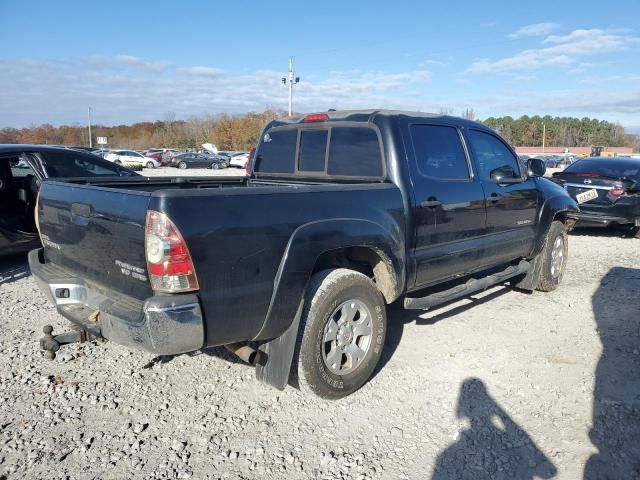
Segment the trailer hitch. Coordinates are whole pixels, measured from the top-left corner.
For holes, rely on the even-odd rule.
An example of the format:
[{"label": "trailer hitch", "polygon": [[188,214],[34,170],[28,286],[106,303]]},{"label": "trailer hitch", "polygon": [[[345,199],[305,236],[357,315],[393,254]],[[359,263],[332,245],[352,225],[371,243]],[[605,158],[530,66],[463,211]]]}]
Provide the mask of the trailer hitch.
[{"label": "trailer hitch", "polygon": [[47,325],[43,327],[44,336],[40,340],[40,346],[44,353],[45,358],[52,360],[56,358],[56,353],[60,348],[61,346],[72,343],[81,343],[90,340],[91,335],[85,330],[81,329],[56,335],[53,335],[53,328],[51,325]]}]

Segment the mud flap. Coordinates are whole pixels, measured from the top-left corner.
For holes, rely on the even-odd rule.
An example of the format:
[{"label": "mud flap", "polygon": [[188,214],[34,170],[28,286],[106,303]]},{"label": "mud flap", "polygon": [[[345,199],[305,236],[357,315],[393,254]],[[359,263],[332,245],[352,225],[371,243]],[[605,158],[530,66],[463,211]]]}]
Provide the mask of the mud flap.
[{"label": "mud flap", "polygon": [[262,353],[264,360],[256,366],[256,378],[260,381],[270,385],[280,390],[284,390],[288,382],[292,359],[298,335],[299,325],[304,303],[303,299],[299,305],[292,323],[282,335],[270,341],[259,346],[259,349]]},{"label": "mud flap", "polygon": [[523,290],[531,291],[535,291],[538,287],[539,284],[540,274],[542,267],[542,254],[538,253],[533,259],[529,260],[530,265],[531,265],[529,270],[522,280],[512,285]]}]

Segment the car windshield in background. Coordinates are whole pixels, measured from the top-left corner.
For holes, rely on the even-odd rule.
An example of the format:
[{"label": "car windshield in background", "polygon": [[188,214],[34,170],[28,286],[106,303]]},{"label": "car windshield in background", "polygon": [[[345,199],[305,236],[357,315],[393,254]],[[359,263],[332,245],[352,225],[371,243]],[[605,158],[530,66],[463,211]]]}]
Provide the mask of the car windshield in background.
[{"label": "car windshield in background", "polygon": [[80,177],[103,176],[119,176],[122,170],[115,165],[105,162],[100,162],[99,159],[95,159],[90,156],[71,151],[66,151],[56,152],[48,151],[40,154],[44,165],[50,177]]},{"label": "car windshield in background", "polygon": [[603,158],[604,159],[586,159],[577,161],[565,169],[564,172],[570,174],[585,174],[589,173],[618,178],[623,177],[640,180],[640,161],[626,160],[615,160]]}]

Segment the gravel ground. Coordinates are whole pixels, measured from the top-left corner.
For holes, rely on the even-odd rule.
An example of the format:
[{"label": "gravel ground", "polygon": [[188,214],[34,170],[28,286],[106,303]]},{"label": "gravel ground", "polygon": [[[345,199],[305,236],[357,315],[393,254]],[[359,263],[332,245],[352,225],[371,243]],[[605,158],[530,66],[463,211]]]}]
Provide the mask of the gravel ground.
[{"label": "gravel ground", "polygon": [[107,479],[150,478],[247,479],[267,477],[275,479],[339,479],[582,478],[587,466],[587,478],[640,478],[640,240],[623,238],[617,234],[597,231],[570,235],[570,263],[563,283],[556,292],[527,294],[500,287],[422,315],[391,305],[389,333],[384,356],[375,376],[361,390],[341,401],[329,402],[306,396],[289,387],[283,393],[256,382],[253,370],[218,349],[173,357],[157,356],[111,344],[77,344],[64,347],[54,362],[43,360],[37,342],[43,326],[51,323],[59,333],[65,324],[38,289],[22,256],[0,260],[0,479]]}]

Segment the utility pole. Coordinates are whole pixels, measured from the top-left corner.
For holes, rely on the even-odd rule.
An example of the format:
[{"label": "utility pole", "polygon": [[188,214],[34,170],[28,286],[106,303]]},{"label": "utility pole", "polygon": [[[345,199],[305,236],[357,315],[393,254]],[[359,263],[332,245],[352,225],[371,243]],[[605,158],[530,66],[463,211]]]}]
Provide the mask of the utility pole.
[{"label": "utility pole", "polygon": [[293,59],[291,56],[289,59],[288,77],[282,77],[282,83],[288,87],[288,117],[292,116],[293,87],[294,85],[299,83],[300,79],[299,77],[294,77],[293,66]]},{"label": "utility pole", "polygon": [[91,121],[91,107],[88,107],[88,123],[89,143],[89,148],[92,148],[92,140]]},{"label": "utility pole", "polygon": [[544,155],[545,149],[546,131],[546,126],[543,122],[543,131],[542,148],[542,152]]}]

